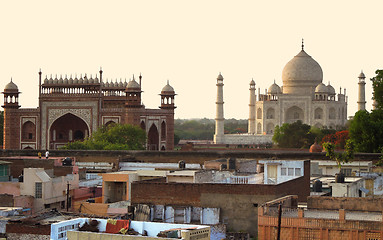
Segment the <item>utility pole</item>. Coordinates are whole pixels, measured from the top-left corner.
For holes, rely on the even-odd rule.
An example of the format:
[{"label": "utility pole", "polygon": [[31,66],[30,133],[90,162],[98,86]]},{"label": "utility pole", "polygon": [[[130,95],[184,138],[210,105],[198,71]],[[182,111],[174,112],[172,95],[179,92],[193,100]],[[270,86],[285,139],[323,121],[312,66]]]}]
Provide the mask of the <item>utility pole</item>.
[{"label": "utility pole", "polygon": [[280,240],[281,224],[282,207],[282,204],[279,204],[278,209],[278,221],[277,236],[277,240]]},{"label": "utility pole", "polygon": [[67,185],[67,199],[66,210],[68,213],[69,209],[69,197],[70,185],[68,180]]}]

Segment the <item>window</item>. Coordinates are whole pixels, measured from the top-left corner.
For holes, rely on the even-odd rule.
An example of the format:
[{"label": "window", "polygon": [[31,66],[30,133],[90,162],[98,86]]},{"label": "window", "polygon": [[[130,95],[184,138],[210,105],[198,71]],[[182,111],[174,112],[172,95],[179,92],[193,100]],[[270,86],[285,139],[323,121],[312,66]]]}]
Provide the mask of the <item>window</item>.
[{"label": "window", "polygon": [[33,139],[33,134],[32,133],[28,133],[28,139]]},{"label": "window", "polygon": [[295,168],[295,176],[301,176],[301,169],[299,168]]},{"label": "window", "polygon": [[40,182],[36,182],[35,185],[35,198],[42,198],[42,183]]},{"label": "window", "polygon": [[294,168],[288,168],[288,176],[294,176]]},{"label": "window", "polygon": [[287,175],[287,171],[286,170],[288,169],[284,168],[281,168],[281,174],[282,176],[286,176]]},{"label": "window", "polygon": [[342,173],[346,176],[351,176],[352,170],[351,168],[342,168],[341,170],[341,174]]}]

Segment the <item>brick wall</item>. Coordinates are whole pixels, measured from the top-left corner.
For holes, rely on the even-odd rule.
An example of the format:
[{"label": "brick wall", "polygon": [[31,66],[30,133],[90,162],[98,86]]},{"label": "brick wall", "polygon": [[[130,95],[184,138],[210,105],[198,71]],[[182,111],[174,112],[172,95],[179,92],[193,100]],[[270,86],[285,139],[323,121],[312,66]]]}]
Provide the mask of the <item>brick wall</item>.
[{"label": "brick wall", "polygon": [[383,198],[363,198],[354,197],[356,198],[348,197],[328,197],[312,196],[308,197],[307,204],[309,209],[320,209],[337,210],[342,209],[349,210],[372,211],[382,211],[383,207]]},{"label": "brick wall", "polygon": [[[122,161],[126,161],[163,162],[176,163],[180,160],[185,160],[186,163],[197,163],[202,164],[206,161],[211,160],[215,160],[221,158],[229,158],[262,159],[269,159],[273,158],[280,159],[295,159],[328,160],[324,153],[313,153],[297,151],[271,150],[233,151],[235,150],[225,151],[195,151],[191,152],[171,151],[113,151],[81,150],[50,150],[50,155],[53,157],[65,157],[69,156],[76,157],[76,161],[90,161],[94,162],[117,161],[120,157]],[[39,150],[0,150],[0,157],[19,156],[37,156]],[[381,154],[377,153],[360,153],[355,155],[355,159],[372,161],[376,161],[380,158]]]},{"label": "brick wall", "polygon": [[9,233],[22,234],[28,234],[47,235],[49,238],[50,234],[51,226],[49,225],[30,225],[23,223],[7,223],[6,228],[6,232],[8,236]]}]

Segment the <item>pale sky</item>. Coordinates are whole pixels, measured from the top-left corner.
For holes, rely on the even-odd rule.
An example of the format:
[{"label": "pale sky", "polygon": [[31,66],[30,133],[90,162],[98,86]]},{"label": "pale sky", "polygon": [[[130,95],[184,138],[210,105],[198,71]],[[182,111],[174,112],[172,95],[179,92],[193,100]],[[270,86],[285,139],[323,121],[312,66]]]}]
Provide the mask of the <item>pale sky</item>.
[{"label": "pale sky", "polygon": [[281,75],[284,65],[301,50],[301,38],[305,38],[305,51],[322,66],[325,85],[330,81],[338,94],[340,87],[347,89],[348,101],[348,116],[354,115],[357,108],[357,77],[362,69],[366,76],[366,90],[367,110],[371,109],[371,79],[377,69],[383,69],[383,50],[382,17],[383,1],[306,1],[283,0],[279,1],[227,1],[223,0],[165,1],[160,0],[146,1],[99,1],[95,0],[43,1],[2,1],[0,7],[1,42],[0,47],[0,83],[2,90],[12,77],[21,92],[20,101],[22,108],[36,108],[38,104],[38,72],[41,67],[44,76],[85,74],[94,76],[102,66],[104,79],[128,79],[141,72],[143,77],[143,101],[147,108],[157,108],[160,104],[159,94],[168,79],[176,92],[176,118],[215,118],[216,78],[220,71],[224,78],[224,103],[225,118],[248,119],[249,83],[253,77],[257,88],[267,89],[275,79],[277,84],[282,85]]}]

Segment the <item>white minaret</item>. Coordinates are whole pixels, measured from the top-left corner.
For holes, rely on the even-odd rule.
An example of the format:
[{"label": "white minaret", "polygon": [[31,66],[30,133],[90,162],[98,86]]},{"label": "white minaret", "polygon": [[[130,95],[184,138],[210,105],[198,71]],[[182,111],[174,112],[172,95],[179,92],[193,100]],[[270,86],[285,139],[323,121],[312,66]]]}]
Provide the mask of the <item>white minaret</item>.
[{"label": "white minaret", "polygon": [[358,75],[359,80],[358,85],[359,85],[358,102],[357,100],[358,107],[358,111],[360,110],[364,110],[366,109],[365,92],[365,76],[363,72],[363,71]]},{"label": "white minaret", "polygon": [[255,129],[256,123],[256,118],[255,103],[256,99],[255,90],[255,83],[253,79],[252,79],[250,83],[250,97],[249,110],[248,129],[248,133],[251,134],[255,134],[256,128]]},{"label": "white minaret", "polygon": [[217,78],[217,82],[216,87],[217,85],[217,95],[216,108],[215,129],[214,141],[217,145],[218,144],[224,143],[224,114],[223,103],[224,105],[223,98],[223,77],[220,72]]}]

